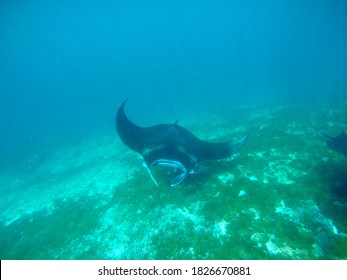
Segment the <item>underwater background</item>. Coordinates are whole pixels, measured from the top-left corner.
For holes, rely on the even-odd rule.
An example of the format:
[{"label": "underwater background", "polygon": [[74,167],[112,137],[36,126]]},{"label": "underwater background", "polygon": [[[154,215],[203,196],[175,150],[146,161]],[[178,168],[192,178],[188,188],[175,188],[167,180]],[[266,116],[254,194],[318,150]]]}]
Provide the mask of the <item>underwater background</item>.
[{"label": "underwater background", "polygon": [[[347,157],[326,147],[326,137],[315,129],[334,137],[347,128],[347,0],[284,0],[156,1],[88,0],[82,1],[54,0],[2,0],[0,7],[0,259],[347,259]],[[174,188],[164,183],[156,187],[142,164],[141,158],[122,143],[115,130],[115,115],[120,104],[129,97],[125,110],[132,121],[143,126],[176,121],[201,139],[213,142],[233,141],[249,132],[249,139],[239,152],[226,160],[202,162],[198,171]]]}]

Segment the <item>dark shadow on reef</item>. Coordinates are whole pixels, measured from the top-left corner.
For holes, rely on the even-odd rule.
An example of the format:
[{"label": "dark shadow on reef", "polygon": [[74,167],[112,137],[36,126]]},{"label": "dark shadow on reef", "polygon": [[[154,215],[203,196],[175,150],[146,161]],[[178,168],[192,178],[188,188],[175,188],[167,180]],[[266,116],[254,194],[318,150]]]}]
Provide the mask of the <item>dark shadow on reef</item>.
[{"label": "dark shadow on reef", "polygon": [[321,162],[317,167],[318,171],[321,176],[323,181],[328,185],[331,192],[332,193],[337,196],[344,199],[347,199],[347,164],[342,163],[344,162],[339,163],[327,162]]}]

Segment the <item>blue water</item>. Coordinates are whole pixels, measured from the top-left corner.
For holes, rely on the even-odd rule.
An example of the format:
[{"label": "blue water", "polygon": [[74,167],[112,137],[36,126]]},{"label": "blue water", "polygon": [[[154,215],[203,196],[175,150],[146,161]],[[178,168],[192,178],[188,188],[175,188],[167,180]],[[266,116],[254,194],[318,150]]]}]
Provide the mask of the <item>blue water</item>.
[{"label": "blue water", "polygon": [[[0,244],[1,258],[131,258],[347,258],[346,229],[346,200],[331,193],[329,189],[344,182],[347,159],[324,146],[324,138],[308,127],[314,125],[334,136],[347,127],[347,2],[342,0],[264,1],[247,0],[215,1],[133,1],[3,0],[0,4],[0,177],[2,235]],[[230,171],[234,177],[227,175],[228,168],[219,165],[207,166],[209,176],[190,180],[178,190],[153,190],[148,174],[141,167],[141,161],[120,142],[115,131],[114,120],[118,106],[128,97],[127,112],[132,120],[141,125],[179,121],[182,125],[206,140],[225,140],[225,135],[239,135],[239,130],[250,132],[250,141]],[[160,251],[163,243],[154,243],[156,233],[134,232],[119,242],[123,244],[112,253],[108,251],[116,237],[111,224],[103,215],[117,212],[113,207],[128,204],[127,220],[136,223],[136,204],[145,194],[157,201],[144,202],[143,208],[152,213],[138,226],[156,227],[150,221],[161,213],[173,213],[172,219],[180,219],[180,215],[190,218],[194,226],[185,233],[180,229],[185,241],[178,242],[170,235],[175,223],[160,229],[170,249]],[[238,245],[237,252],[229,254],[229,245],[242,236],[242,229],[228,237],[219,253],[204,250],[205,245],[230,233],[234,216],[229,213],[243,211],[259,220],[257,210],[264,212],[264,219],[257,230],[244,227],[245,247]],[[268,197],[273,203],[265,209],[258,210],[252,199],[234,203],[211,202],[219,192],[228,195],[225,185],[232,181],[240,188],[232,191],[236,198],[241,190],[252,194],[251,184],[257,181],[256,198]],[[276,243],[276,236],[255,234],[272,223],[269,219],[273,212],[289,217],[299,243],[290,244],[284,232],[277,233],[285,239]],[[88,206],[99,204],[100,208],[69,234],[56,238],[56,230],[69,220],[73,225]],[[41,254],[28,250],[32,240],[59,240]],[[87,252],[65,242],[90,235],[93,250]],[[109,244],[97,245],[95,237],[99,231],[106,235],[106,226],[111,231]],[[157,254],[132,250],[144,236],[148,242],[148,250],[157,250]],[[320,217],[315,225],[306,225],[306,217],[312,215]],[[284,169],[288,158],[295,161],[295,172]],[[199,243],[193,233],[203,230],[206,243]],[[292,190],[283,194],[279,185],[293,185]],[[299,192],[304,203],[290,205]],[[117,230],[126,233],[128,224],[118,224]],[[209,203],[215,205],[218,214],[214,218]],[[22,231],[24,241],[18,244],[18,231]],[[298,182],[295,178],[305,173],[308,178]],[[319,194],[313,189],[312,184],[319,184]],[[35,229],[48,224],[44,232]],[[145,190],[137,197],[139,185]],[[297,253],[294,248],[302,248],[303,253]],[[325,166],[330,174],[322,175]],[[276,190],[270,196],[267,188]],[[178,205],[186,197],[186,204]],[[203,186],[199,192],[195,185]],[[302,188],[311,190],[303,194]],[[116,216],[120,222],[124,217]]]}]

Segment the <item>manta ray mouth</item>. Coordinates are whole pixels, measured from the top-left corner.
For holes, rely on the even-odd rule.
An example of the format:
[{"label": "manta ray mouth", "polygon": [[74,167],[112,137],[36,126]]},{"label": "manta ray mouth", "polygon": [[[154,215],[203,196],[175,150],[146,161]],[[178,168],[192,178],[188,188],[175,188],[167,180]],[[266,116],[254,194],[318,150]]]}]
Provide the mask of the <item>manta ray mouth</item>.
[{"label": "manta ray mouth", "polygon": [[174,178],[170,180],[170,183],[171,187],[174,187],[181,183],[186,177],[188,173],[188,172],[185,166],[180,162],[175,160],[165,159],[159,159],[151,163],[149,167],[146,165],[148,171],[150,175],[150,176],[156,185],[159,186],[158,182],[157,181],[153,175],[151,169],[158,166],[164,167],[169,170],[166,173],[170,176],[174,176]]}]

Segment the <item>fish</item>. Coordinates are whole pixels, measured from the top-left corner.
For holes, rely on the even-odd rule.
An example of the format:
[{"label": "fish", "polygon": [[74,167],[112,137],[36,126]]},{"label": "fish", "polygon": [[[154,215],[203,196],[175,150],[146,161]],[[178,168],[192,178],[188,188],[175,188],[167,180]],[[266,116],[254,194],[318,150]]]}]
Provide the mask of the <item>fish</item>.
[{"label": "fish", "polygon": [[169,182],[172,187],[179,185],[188,175],[194,173],[194,169],[201,161],[208,160],[215,160],[224,159],[229,157],[240,150],[245,143],[248,137],[248,133],[237,141],[220,143],[214,143],[201,140],[188,130],[179,125],[177,121],[170,124],[161,124],[145,127],[139,126],[129,120],[125,113],[124,109],[127,99],[121,105],[117,111],[116,120],[116,130],[122,142],[130,149],[140,154],[143,160],[143,163],[155,185],[159,185],[152,173],[152,167],[161,166],[174,170],[174,178]]},{"label": "fish", "polygon": [[328,135],[320,130],[316,128],[313,128],[316,130],[326,137],[326,144],[328,148],[342,155],[347,156],[347,134],[343,131],[335,137],[332,137]]}]

